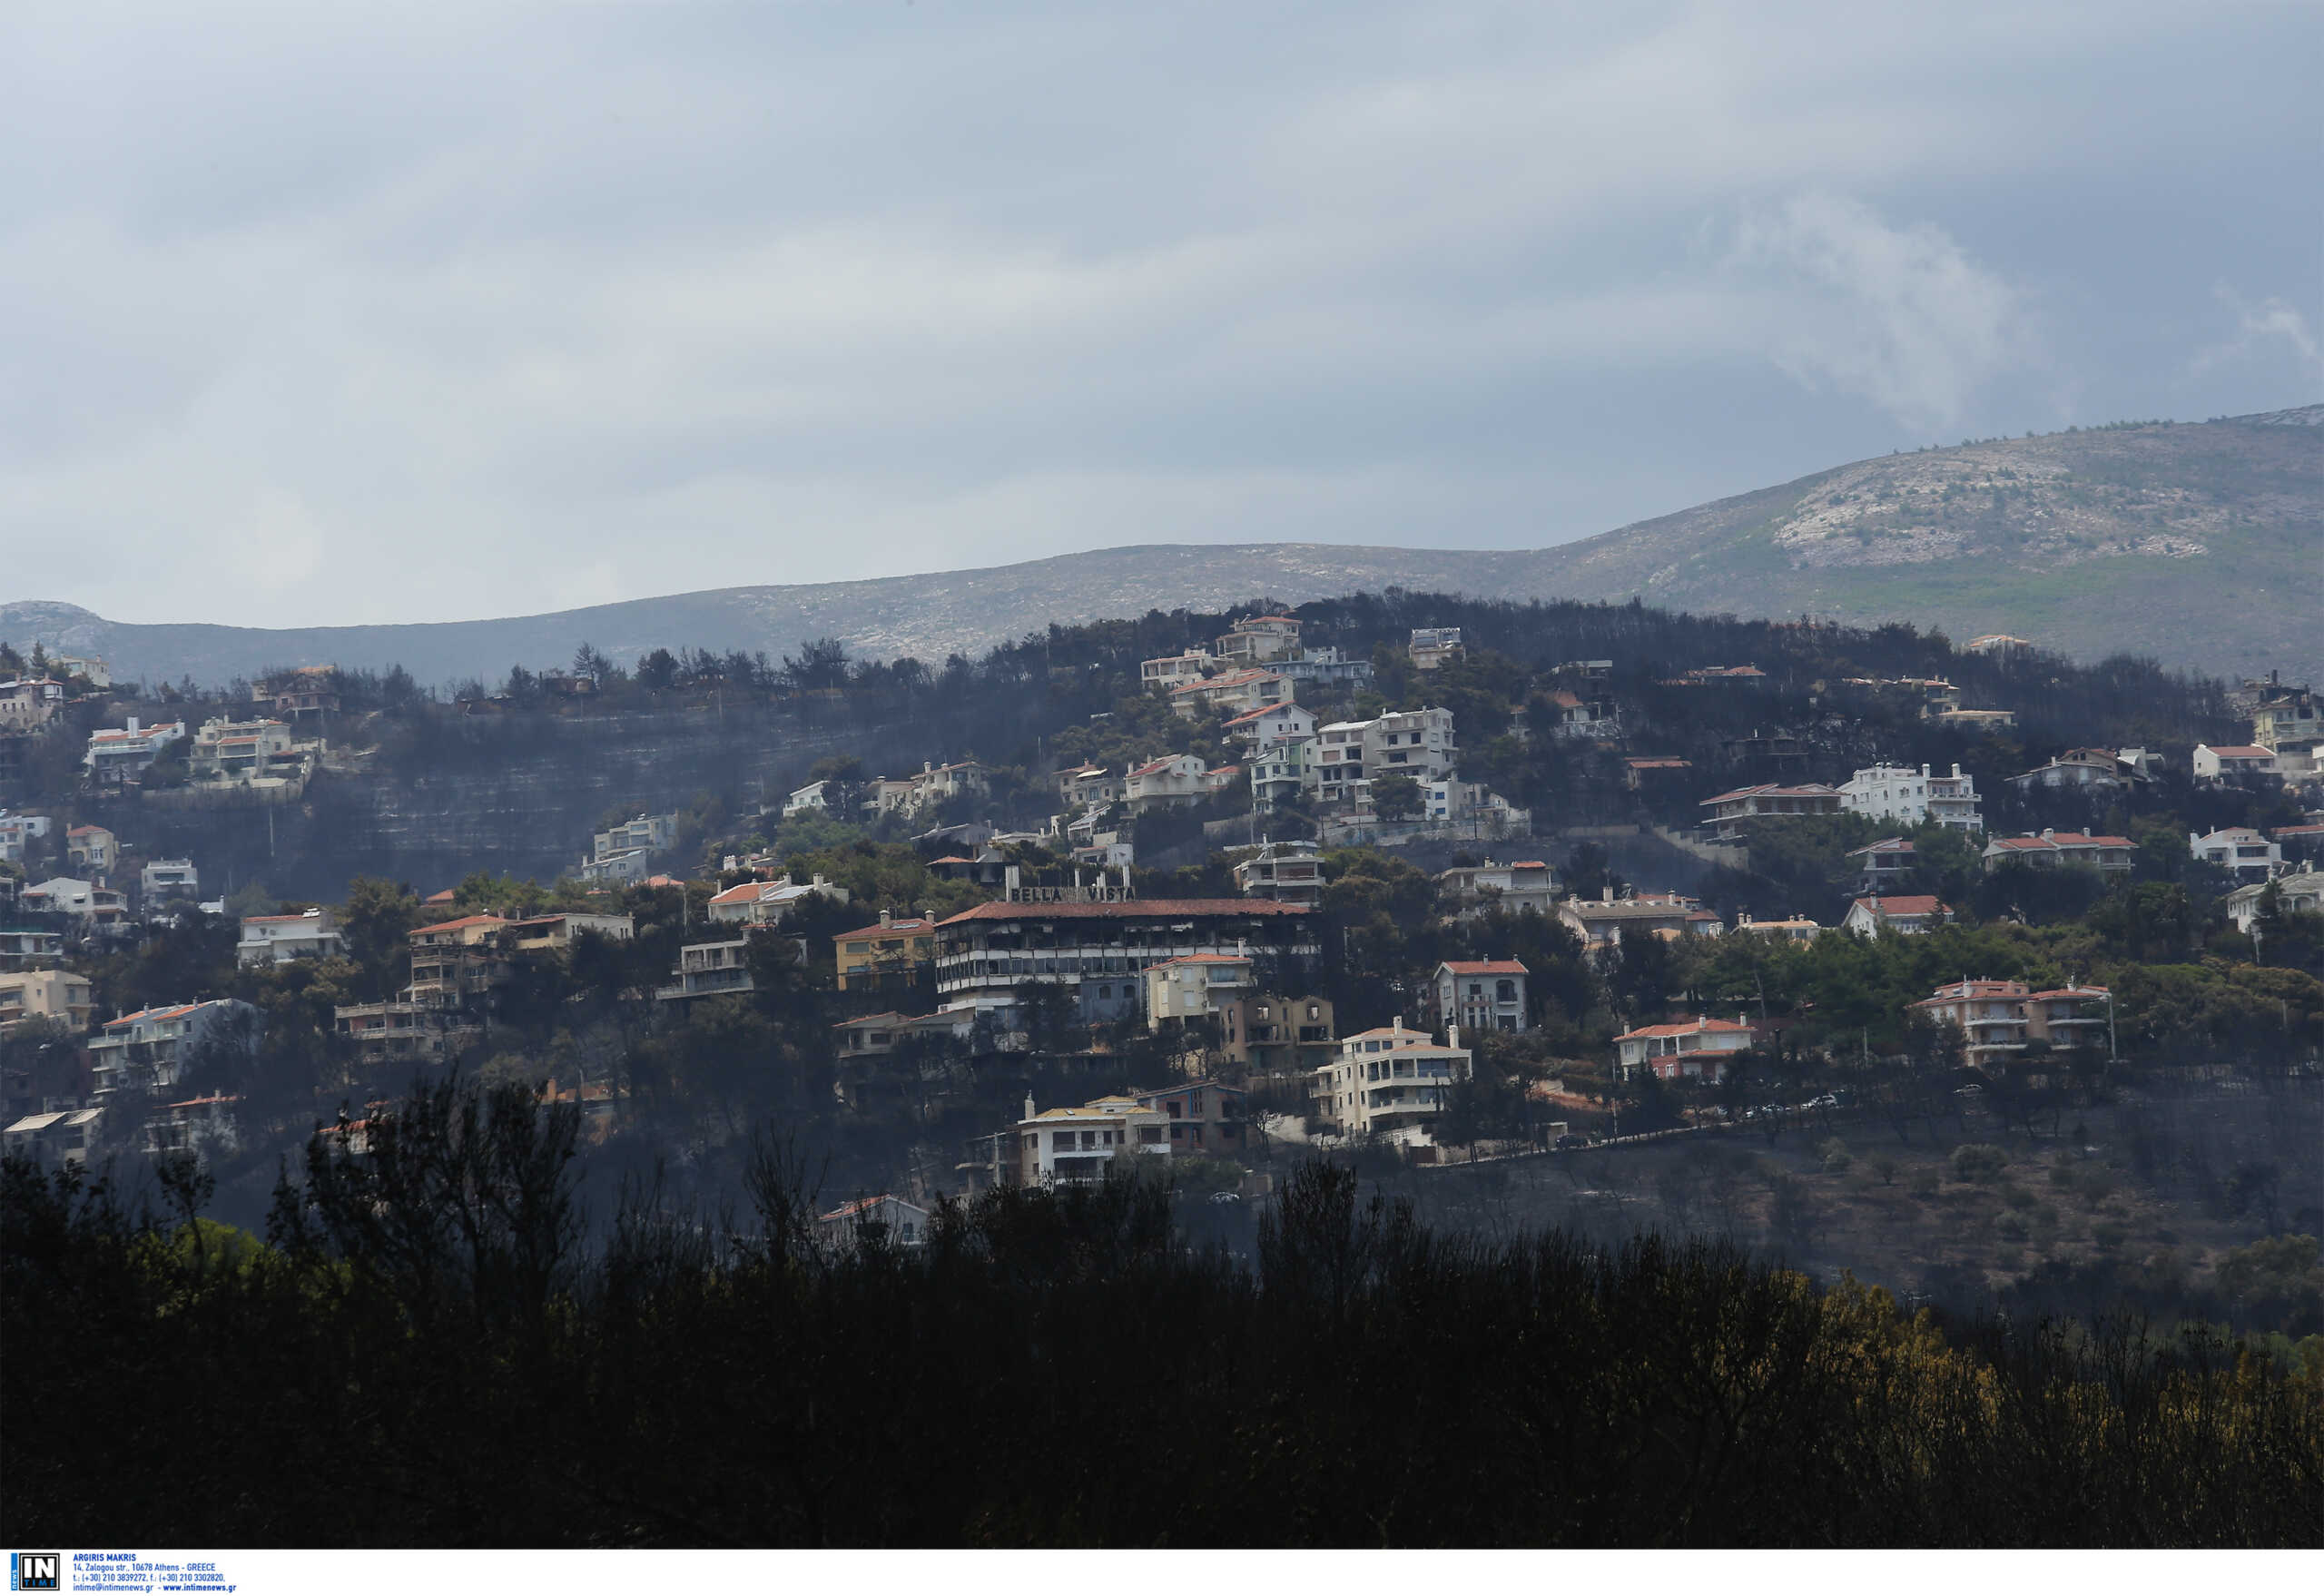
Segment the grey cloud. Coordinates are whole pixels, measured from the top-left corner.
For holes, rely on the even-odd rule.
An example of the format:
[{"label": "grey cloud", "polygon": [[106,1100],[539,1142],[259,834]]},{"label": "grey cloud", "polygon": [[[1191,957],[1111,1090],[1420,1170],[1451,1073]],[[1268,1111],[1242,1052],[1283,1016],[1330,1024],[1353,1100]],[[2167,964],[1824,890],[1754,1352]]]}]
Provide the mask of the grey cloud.
[{"label": "grey cloud", "polygon": [[[2270,408],[2312,397],[2295,344],[2316,209],[2277,206],[2310,127],[2297,64],[2314,20],[2270,11],[2053,7],[1909,14],[1846,7],[990,7],[921,5],[47,9],[0,23],[0,133],[41,155],[0,172],[0,505],[18,597],[64,597],[120,618],[310,622],[456,617],[734,583],[820,580],[1008,560],[1110,543],[1283,538],[1474,547],[1541,545],[1946,432]],[[2240,234],[2173,222],[2243,195]],[[2258,318],[2223,324],[2210,285],[2224,277]]]}]

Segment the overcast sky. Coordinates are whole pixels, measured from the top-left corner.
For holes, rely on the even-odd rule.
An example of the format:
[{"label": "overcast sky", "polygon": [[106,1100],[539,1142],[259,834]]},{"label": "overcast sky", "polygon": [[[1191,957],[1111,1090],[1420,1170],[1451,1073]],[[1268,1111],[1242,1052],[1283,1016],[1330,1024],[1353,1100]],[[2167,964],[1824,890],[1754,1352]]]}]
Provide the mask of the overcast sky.
[{"label": "overcast sky", "polygon": [[0,599],[64,598],[120,620],[281,625],[480,617],[732,584],[821,581],[981,565],[1138,541],[1307,540],[1478,547],[1543,546],[1891,448],[2131,417],[2205,418],[2318,400],[2324,56],[2316,5],[1772,7],[1426,4],[1087,5],[891,4],[143,5],[82,3],[0,9]]}]

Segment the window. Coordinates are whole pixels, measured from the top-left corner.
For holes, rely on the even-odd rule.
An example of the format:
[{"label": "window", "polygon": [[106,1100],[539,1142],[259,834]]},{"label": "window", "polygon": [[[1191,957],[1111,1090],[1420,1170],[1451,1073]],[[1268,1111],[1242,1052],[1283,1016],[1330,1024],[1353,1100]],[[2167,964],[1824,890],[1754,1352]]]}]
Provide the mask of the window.
[{"label": "window", "polygon": [[1183,1139],[1185,1132],[1185,1126],[1178,1124],[1174,1124],[1169,1127],[1172,1140],[1178,1140]]}]

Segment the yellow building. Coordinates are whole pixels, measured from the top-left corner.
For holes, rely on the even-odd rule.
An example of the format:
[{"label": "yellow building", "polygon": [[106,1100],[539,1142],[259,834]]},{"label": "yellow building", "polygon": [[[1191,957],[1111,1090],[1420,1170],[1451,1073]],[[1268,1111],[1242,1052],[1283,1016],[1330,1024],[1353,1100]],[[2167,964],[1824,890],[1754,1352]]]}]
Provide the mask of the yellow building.
[{"label": "yellow building", "polygon": [[834,937],[838,985],[841,990],[862,990],[911,983],[933,970],[936,924],[932,917],[895,917],[890,911],[881,911],[878,923]]}]

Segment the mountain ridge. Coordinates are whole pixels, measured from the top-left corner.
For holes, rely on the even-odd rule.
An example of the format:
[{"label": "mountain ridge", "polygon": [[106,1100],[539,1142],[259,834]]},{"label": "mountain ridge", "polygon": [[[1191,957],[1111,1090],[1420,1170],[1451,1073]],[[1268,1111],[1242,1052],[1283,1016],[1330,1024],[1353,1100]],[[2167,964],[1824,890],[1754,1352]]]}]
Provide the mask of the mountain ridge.
[{"label": "mountain ridge", "polygon": [[222,680],[285,665],[404,665],[425,682],[497,678],[512,665],[553,665],[586,641],[624,664],[656,646],[787,652],[806,637],[838,635],[860,655],[939,662],[1049,625],[1180,608],[1216,611],[1264,596],[1287,605],[1391,586],[1480,596],[1645,602],[1699,613],[1830,616],[1855,623],[1903,621],[1959,634],[2008,630],[2084,660],[2126,650],[2224,675],[2272,666],[2324,676],[2315,619],[2324,599],[2324,404],[2200,423],[2140,423],[1873,457],[1544,549],[1421,549],[1322,544],[1135,544],[993,566],[820,584],[732,586],[488,620],[271,629],[196,623],[122,624],[55,600],[0,603],[0,639],[103,656],[121,678]]}]

